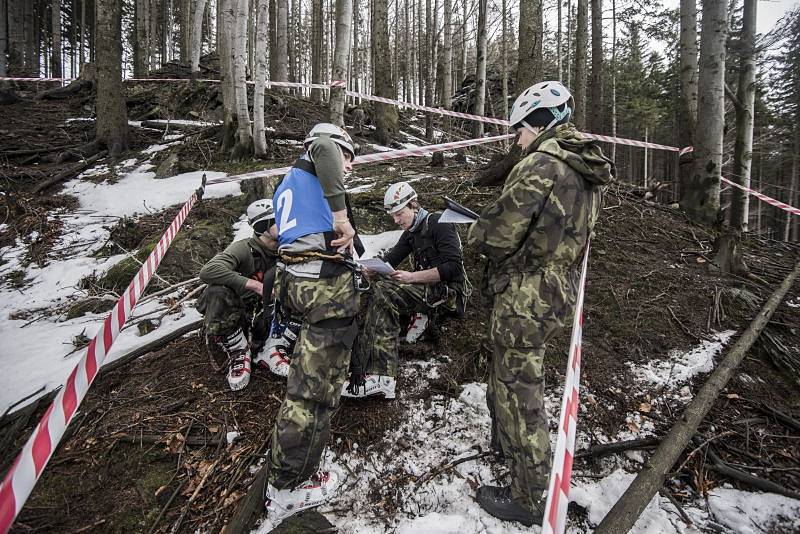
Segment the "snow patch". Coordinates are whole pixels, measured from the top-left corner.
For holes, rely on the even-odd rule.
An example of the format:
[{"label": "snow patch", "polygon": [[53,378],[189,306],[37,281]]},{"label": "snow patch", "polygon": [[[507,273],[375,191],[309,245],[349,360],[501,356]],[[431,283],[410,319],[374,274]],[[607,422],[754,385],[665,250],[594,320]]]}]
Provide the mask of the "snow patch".
[{"label": "snow patch", "polygon": [[[709,510],[719,523],[737,533],[744,534],[759,534],[765,532],[800,532],[800,500],[793,499],[781,495],[770,493],[758,493],[742,491],[733,488],[726,484],[709,492],[708,501]],[[779,524],[781,528],[776,528],[777,516],[783,516]]]},{"label": "snow patch", "polygon": [[720,352],[735,333],[733,330],[717,333],[711,341],[702,341],[700,346],[682,354],[673,352],[667,360],[651,361],[643,365],[639,364],[629,364],[634,375],[641,380],[657,386],[676,385],[687,381],[697,374],[709,372],[714,368],[714,357]]}]

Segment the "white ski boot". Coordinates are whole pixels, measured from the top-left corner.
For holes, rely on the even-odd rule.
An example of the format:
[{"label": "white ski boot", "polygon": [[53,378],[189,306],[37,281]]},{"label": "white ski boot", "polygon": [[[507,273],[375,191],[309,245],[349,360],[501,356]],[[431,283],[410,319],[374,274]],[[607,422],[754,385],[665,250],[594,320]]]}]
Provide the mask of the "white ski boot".
[{"label": "white ski boot", "polygon": [[266,369],[279,376],[284,377],[288,376],[290,364],[290,358],[287,347],[284,344],[284,337],[279,338],[269,338],[262,349],[256,357],[254,362],[259,368]]},{"label": "white ski boot", "polygon": [[250,379],[251,367],[251,360],[248,344],[245,338],[243,331],[240,329],[228,336],[215,336],[205,338],[208,344],[213,344],[222,349],[223,353],[227,355],[229,363],[227,378],[231,390],[236,391],[243,389],[248,385]]},{"label": "white ski boot", "polygon": [[279,490],[270,484],[267,485],[265,497],[265,506],[269,519],[276,525],[286,518],[303,510],[321,505],[327,502],[339,486],[338,476],[335,472],[325,471],[320,471],[294,489]]},{"label": "white ski boot", "polygon": [[382,375],[370,375],[368,374],[364,376],[365,382],[365,386],[359,389],[355,395],[346,390],[350,384],[349,380],[344,382],[342,393],[342,397],[359,398],[369,397],[377,395],[383,395],[385,399],[395,399],[396,393],[396,381],[394,377]]},{"label": "white ski boot", "polygon": [[228,382],[231,390],[236,391],[244,389],[249,383],[251,372],[251,358],[248,350],[244,350],[238,354],[234,356],[231,360],[227,377]]}]

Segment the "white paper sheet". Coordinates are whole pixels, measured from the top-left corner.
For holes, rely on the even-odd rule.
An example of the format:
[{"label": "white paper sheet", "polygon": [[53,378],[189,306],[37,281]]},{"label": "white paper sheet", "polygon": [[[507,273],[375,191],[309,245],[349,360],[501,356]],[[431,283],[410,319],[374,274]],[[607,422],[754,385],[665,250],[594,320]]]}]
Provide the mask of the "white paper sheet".
[{"label": "white paper sheet", "polygon": [[478,220],[457,212],[450,209],[446,209],[442,214],[439,220],[440,223],[472,223]]},{"label": "white paper sheet", "polygon": [[396,270],[388,263],[378,258],[369,258],[367,259],[362,259],[356,260],[361,266],[369,270],[378,274],[385,275],[389,275]]}]

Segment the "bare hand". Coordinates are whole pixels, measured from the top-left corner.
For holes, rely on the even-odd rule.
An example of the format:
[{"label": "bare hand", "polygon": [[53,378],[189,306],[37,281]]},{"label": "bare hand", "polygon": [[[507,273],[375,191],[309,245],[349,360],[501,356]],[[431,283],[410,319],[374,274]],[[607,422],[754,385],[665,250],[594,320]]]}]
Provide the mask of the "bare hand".
[{"label": "bare hand", "polygon": [[355,232],[348,219],[341,221],[335,221],[333,227],[334,232],[340,237],[330,242],[332,246],[337,247],[338,252],[343,253],[349,251],[352,253],[353,247],[353,241],[355,234]]},{"label": "bare hand", "polygon": [[256,280],[252,279],[248,279],[245,285],[245,289],[253,292],[263,297],[263,284]]},{"label": "bare hand", "polygon": [[392,279],[404,283],[415,283],[416,280],[415,273],[407,271],[402,270],[398,270],[391,274]]}]

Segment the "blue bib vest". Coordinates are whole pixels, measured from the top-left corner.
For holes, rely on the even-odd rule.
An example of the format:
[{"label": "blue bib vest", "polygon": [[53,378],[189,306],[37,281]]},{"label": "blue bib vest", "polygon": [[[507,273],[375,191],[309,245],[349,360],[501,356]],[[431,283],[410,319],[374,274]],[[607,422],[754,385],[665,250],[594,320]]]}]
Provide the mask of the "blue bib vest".
[{"label": "blue bib vest", "polygon": [[303,159],[299,159],[281,181],[275,191],[273,198],[273,205],[275,209],[279,246],[283,246],[292,243],[303,236],[319,233],[331,233],[333,229],[333,215],[316,175],[313,163]]}]

